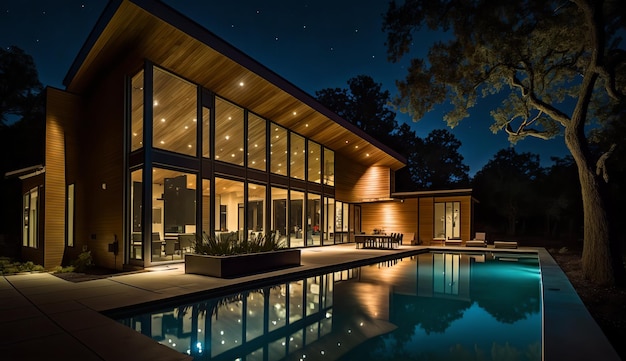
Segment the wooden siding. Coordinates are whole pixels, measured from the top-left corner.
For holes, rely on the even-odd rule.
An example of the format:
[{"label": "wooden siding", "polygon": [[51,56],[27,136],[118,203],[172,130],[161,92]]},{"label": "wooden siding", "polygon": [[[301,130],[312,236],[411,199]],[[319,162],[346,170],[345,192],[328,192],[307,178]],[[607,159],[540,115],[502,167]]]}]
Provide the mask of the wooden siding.
[{"label": "wooden siding", "polygon": [[425,198],[419,198],[418,201],[419,218],[418,225],[418,236],[417,240],[423,243],[427,243],[431,242],[433,238],[434,228],[434,198],[430,197]]},{"label": "wooden siding", "polygon": [[65,163],[66,153],[65,145],[66,141],[66,135],[71,132],[70,128],[77,122],[79,113],[79,102],[76,96],[57,89],[47,88],[46,108],[45,147],[45,178],[44,235],[40,243],[44,249],[43,266],[48,269],[62,265],[65,247],[66,173]]},{"label": "wooden siding", "polygon": [[[79,128],[79,142],[81,151],[72,165],[76,179],[76,246],[72,252],[80,252],[84,246],[91,251],[97,265],[113,269],[122,269],[124,258],[124,181],[125,177],[124,144],[125,74],[130,73],[129,63],[120,63],[118,67],[110,70],[107,77],[92,86],[91,93],[84,99],[85,109]],[[115,255],[108,251],[108,245],[116,240],[119,242],[119,253]]]},{"label": "wooden siding", "polygon": [[408,199],[403,202],[386,202],[366,203],[362,204],[361,223],[361,231],[370,234],[376,229],[384,229],[386,233],[403,233],[406,237],[402,240],[407,245],[411,240],[410,234],[416,235],[417,229],[417,199]]},{"label": "wooden siding", "polygon": [[[406,234],[414,234],[414,239],[426,244],[432,243],[434,230],[434,203],[439,202],[460,202],[461,210],[460,236],[463,242],[471,239],[472,225],[472,200],[471,195],[465,196],[435,197],[421,197],[404,199],[403,202],[395,201],[365,203],[361,204],[361,230],[366,233],[370,233],[375,229],[384,229],[386,233],[399,232]],[[403,242],[408,243],[410,239],[405,238]]]},{"label": "wooden siding", "polygon": [[130,1],[123,1],[109,18],[102,18],[109,23],[98,25],[103,28],[88,40],[88,45],[78,58],[65,82],[70,92],[83,93],[104,74],[109,75],[111,66],[124,59],[134,62],[136,70],[141,66],[143,59],[147,59],[248,109],[348,157],[364,164],[382,166],[396,170],[404,166],[404,159],[392,150],[322,106],[312,97],[200,26],[174,11],[157,3],[152,4],[148,12]]},{"label": "wooden siding", "polygon": [[345,202],[361,202],[369,200],[389,198],[391,193],[391,170],[386,167],[381,167],[375,166],[369,167],[358,163],[351,159],[335,154],[335,192],[336,199]]}]

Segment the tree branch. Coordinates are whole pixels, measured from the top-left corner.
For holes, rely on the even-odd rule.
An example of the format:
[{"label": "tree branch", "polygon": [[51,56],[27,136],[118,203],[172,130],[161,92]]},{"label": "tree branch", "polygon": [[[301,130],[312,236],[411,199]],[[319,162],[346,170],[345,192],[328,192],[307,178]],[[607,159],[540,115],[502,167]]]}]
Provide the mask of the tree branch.
[{"label": "tree branch", "polygon": [[603,178],[606,183],[610,182],[609,181],[609,177],[606,162],[610,156],[611,156],[615,149],[617,145],[616,144],[612,144],[609,150],[603,154],[602,155],[598,160],[596,163],[596,175],[598,175],[598,177],[601,173]]},{"label": "tree branch", "polygon": [[517,136],[529,136],[545,140],[551,139],[551,136],[544,132],[540,131],[536,129],[528,129],[520,127],[517,131],[513,131],[512,126],[508,122],[504,129],[508,135]]}]

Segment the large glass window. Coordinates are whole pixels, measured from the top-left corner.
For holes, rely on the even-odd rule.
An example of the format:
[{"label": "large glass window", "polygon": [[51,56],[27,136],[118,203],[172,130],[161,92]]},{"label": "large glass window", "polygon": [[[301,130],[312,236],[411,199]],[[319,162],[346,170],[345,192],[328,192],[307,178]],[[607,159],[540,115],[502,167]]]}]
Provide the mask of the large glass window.
[{"label": "large glass window", "polygon": [[202,157],[208,158],[211,156],[210,151],[211,134],[210,133],[210,109],[203,106],[202,111],[202,129],[203,134],[202,141]]},{"label": "large glass window", "polygon": [[38,246],[38,198],[38,187],[35,187],[25,194],[23,198],[23,246],[37,248]]},{"label": "large glass window", "polygon": [[243,109],[223,99],[215,97],[215,159],[225,162],[242,166],[244,165],[244,113]]},{"label": "large glass window", "polygon": [[287,176],[287,130],[272,123],[270,135],[270,146],[271,168],[271,172],[274,173]]},{"label": "large glass window", "polygon": [[216,209],[214,213],[216,216],[216,225],[220,227],[215,231],[215,235],[219,238],[228,237],[235,237],[239,240],[243,240],[244,224],[244,216],[243,212],[244,196],[244,182],[221,178],[216,178],[215,185]]},{"label": "large glass window", "polygon": [[291,190],[290,193],[290,204],[288,212],[289,216],[289,243],[290,247],[300,247],[304,246],[304,240],[305,232],[303,219],[304,217],[304,193],[299,191]]},{"label": "large glass window", "polygon": [[460,238],[460,202],[436,202],[435,207],[434,238],[452,239],[456,239]]},{"label": "large glass window", "polygon": [[131,223],[130,252],[130,259],[135,259],[139,260],[143,259],[143,247],[142,236],[143,232],[142,225],[142,210],[143,206],[142,197],[142,190],[143,186],[142,179],[142,169],[131,172],[131,184],[130,195],[131,213],[130,211]]},{"label": "large glass window", "polygon": [[67,187],[67,194],[66,217],[66,242],[67,246],[72,247],[74,246],[74,231],[75,209],[75,185],[70,183]]},{"label": "large glass window", "polygon": [[324,231],[323,235],[324,245],[334,244],[334,236],[335,214],[335,202],[334,198],[324,197],[324,218],[322,228]]},{"label": "large glass window", "polygon": [[290,133],[290,177],[303,180],[305,179],[305,141],[303,137],[293,133]]},{"label": "large glass window", "polygon": [[249,183],[248,186],[248,198],[247,221],[247,227],[250,237],[258,237],[264,234],[265,216],[265,193],[266,187],[261,185]]},{"label": "large glass window", "polygon": [[321,183],[321,147],[319,144],[309,140],[308,143],[308,161],[307,180],[310,182]]},{"label": "large glass window", "polygon": [[324,184],[331,186],[334,186],[335,164],[334,155],[334,151],[324,148]]},{"label": "large glass window", "polygon": [[282,242],[286,241],[287,233],[287,190],[280,188],[271,188],[272,210],[272,220],[271,225],[272,231],[277,232],[277,239]]},{"label": "large glass window", "polygon": [[154,68],[153,121],[153,147],[194,156],[196,155],[197,132],[197,87],[194,85],[158,68]]},{"label": "large glass window", "polygon": [[249,113],[248,118],[248,167],[259,170],[264,171],[266,170],[266,121],[263,119],[253,114]]},{"label": "large glass window", "polygon": [[153,172],[152,223],[152,261],[182,260],[184,252],[191,252],[194,236],[196,232],[196,175],[165,169],[155,168]]},{"label": "large glass window", "polygon": [[211,214],[210,203],[210,192],[211,188],[210,183],[211,183],[209,179],[202,179],[202,199],[201,203],[202,211],[202,232],[206,233],[207,235],[211,235],[213,231],[211,230],[210,225]]},{"label": "large glass window", "polygon": [[143,116],[144,106],[143,108],[144,101],[143,97],[144,81],[144,71],[142,70],[131,79],[131,108],[130,112],[131,122],[131,151],[133,151],[143,147]]},{"label": "large glass window", "polygon": [[306,222],[307,226],[306,245],[320,245],[321,223],[321,195],[310,193],[308,193],[307,207]]}]

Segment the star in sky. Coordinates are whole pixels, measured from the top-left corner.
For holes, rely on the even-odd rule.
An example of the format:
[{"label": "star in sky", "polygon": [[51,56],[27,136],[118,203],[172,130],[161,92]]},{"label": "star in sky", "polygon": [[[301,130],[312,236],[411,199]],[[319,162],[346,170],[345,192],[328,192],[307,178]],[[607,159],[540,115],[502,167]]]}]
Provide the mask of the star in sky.
[{"label": "star in sky", "polygon": [[[399,63],[388,63],[385,44],[386,36],[382,31],[382,14],[386,12],[387,1],[338,0],[318,0],[309,4],[298,1],[274,0],[261,3],[253,0],[223,1],[217,2],[201,0],[163,0],[170,6],[217,35],[310,94],[325,88],[347,88],[348,79],[364,74],[370,76],[392,94],[396,94],[395,81],[405,78],[410,58],[406,57]],[[62,81],[73,61],[106,5],[108,0],[66,0],[52,2],[48,0],[0,1],[0,46],[7,47],[15,44],[34,57],[43,84],[63,88]],[[488,106],[473,112],[472,119],[467,119],[451,131],[463,144],[460,150],[470,168],[470,173],[476,172],[499,150],[510,145],[505,134],[493,135],[489,129],[490,119]],[[446,127],[442,117],[445,106],[415,123],[406,114],[398,113],[397,121],[409,123],[419,137],[425,137],[431,130]],[[518,152],[543,150],[542,159],[546,163],[551,155],[564,156],[567,152],[561,138],[554,141],[526,140],[516,145]],[[441,39],[441,34],[424,32],[416,36],[411,55],[424,57],[431,42]]]}]

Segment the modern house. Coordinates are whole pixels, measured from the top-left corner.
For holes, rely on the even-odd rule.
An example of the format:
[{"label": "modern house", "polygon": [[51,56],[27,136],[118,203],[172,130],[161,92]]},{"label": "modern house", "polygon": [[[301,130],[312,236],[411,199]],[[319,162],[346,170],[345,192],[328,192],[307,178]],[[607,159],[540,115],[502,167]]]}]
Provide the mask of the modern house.
[{"label": "modern house", "polygon": [[23,257],[48,268],[68,263],[85,250],[90,250],[97,264],[109,268],[141,267],[181,260],[197,233],[231,234],[241,239],[276,231],[289,247],[321,246],[354,241],[354,233],[380,231],[405,233],[404,243],[453,238],[467,241],[472,233],[472,191],[394,193],[394,174],[407,163],[403,157],[318,103],[314,98],[180,13],[157,0],[114,0],[109,3],[76,58],[64,81],[65,89],[46,88],[45,164],[13,173],[23,178]]}]

